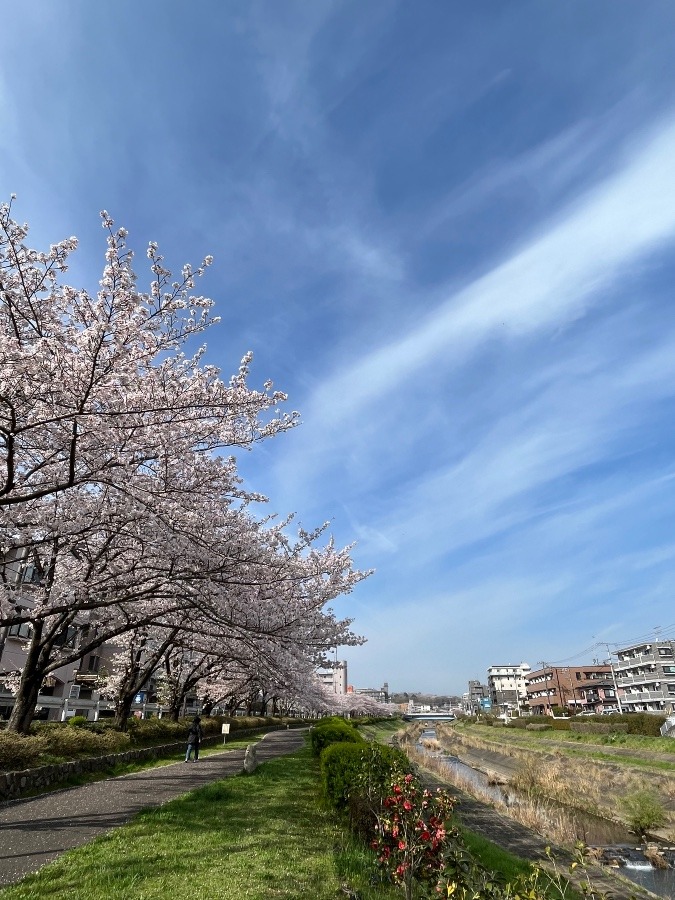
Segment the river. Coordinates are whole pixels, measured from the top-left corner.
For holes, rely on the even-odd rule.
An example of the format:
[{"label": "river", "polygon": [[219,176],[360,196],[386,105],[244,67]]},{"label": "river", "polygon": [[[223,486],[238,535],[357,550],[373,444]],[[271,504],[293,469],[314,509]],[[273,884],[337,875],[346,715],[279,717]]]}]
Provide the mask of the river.
[{"label": "river", "polygon": [[[662,897],[675,900],[675,848],[661,849],[670,867],[666,869],[656,868],[647,860],[634,835],[621,825],[582,811],[551,802],[548,807],[555,818],[564,820],[576,837],[589,847],[602,848],[605,859],[609,861],[611,866],[619,866],[624,877]],[[508,809],[517,805],[520,801],[519,793],[509,786],[492,783],[484,773],[469,766],[456,757],[424,747],[423,741],[437,740],[435,729],[426,729],[419,738],[418,750],[435,758],[448,773],[449,781],[458,783],[474,796],[500,808],[508,815]]]}]

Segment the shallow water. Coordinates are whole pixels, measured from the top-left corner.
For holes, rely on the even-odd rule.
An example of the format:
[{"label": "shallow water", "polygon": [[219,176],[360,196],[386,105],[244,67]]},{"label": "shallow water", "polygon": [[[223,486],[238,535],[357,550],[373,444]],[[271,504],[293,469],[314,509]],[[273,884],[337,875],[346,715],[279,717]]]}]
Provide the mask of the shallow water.
[{"label": "shallow water", "polygon": [[[577,838],[589,846],[606,848],[621,862],[620,869],[622,875],[637,884],[664,898],[675,898],[675,868],[658,869],[642,856],[636,845],[636,837],[622,826],[582,811],[565,807],[551,802],[550,806],[557,816],[563,816],[569,822]],[[439,760],[442,765],[468,785],[470,792],[479,799],[483,798],[488,802],[506,803],[507,807],[517,804],[519,800],[518,792],[509,787],[491,784],[484,773],[474,769],[457,758],[424,747],[420,741],[437,739],[434,729],[426,729],[420,737],[418,747],[420,751]]]}]

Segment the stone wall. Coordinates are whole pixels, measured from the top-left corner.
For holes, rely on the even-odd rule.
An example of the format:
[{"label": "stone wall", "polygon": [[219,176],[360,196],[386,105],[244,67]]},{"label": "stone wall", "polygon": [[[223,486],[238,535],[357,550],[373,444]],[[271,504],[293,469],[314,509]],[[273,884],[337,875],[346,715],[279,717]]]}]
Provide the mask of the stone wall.
[{"label": "stone wall", "polygon": [[[180,752],[185,752],[186,742],[181,741],[150,747],[133,749],[118,753],[42,766],[26,770],[0,773],[0,801],[17,799],[28,792],[41,792],[66,781],[71,777],[112,770],[116,765],[170,757]],[[255,729],[244,729],[232,732],[229,736],[229,741],[258,733],[278,730],[287,726],[275,726]],[[205,736],[201,746],[211,746],[223,743],[223,734]]]}]

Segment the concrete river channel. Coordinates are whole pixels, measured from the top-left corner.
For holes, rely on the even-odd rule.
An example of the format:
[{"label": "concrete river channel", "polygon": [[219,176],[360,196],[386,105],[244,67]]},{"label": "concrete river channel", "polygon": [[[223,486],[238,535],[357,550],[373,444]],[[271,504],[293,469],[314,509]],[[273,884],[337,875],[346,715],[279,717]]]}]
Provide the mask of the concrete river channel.
[{"label": "concrete river channel", "polygon": [[[612,867],[619,867],[623,876],[659,896],[666,898],[675,898],[675,848],[660,848],[663,856],[669,864],[670,868],[657,868],[647,860],[634,835],[621,825],[573,808],[569,808],[551,801],[547,805],[558,820],[564,819],[570,826],[569,830],[589,847],[601,849],[603,862]],[[437,765],[446,770],[449,783],[456,783],[476,798],[496,807],[505,815],[520,802],[519,793],[509,785],[496,784],[484,773],[466,764],[456,757],[426,746],[424,742],[437,741],[436,729],[426,728],[418,738],[417,751],[434,758]]]}]

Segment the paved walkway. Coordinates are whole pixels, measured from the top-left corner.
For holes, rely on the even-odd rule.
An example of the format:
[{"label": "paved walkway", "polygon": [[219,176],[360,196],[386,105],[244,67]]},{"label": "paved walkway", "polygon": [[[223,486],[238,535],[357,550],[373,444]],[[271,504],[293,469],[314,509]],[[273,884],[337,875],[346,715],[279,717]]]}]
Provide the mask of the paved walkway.
[{"label": "paved walkway", "polygon": [[[203,756],[197,763],[172,763],[121,777],[93,782],[84,786],[57,791],[31,798],[11,802],[0,806],[0,885],[7,885],[38,869],[68,850],[80,846],[126,822],[142,809],[159,806],[176,797],[223,778],[242,772],[245,751],[241,749]],[[304,729],[269,732],[260,740],[254,739],[259,762],[296,751],[304,744]]]}]

